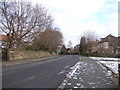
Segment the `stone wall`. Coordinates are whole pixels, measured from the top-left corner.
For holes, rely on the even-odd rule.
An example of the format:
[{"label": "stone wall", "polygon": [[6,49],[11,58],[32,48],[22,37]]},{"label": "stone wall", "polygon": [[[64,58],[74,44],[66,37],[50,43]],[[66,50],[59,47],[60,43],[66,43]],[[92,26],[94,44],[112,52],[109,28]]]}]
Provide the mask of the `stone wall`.
[{"label": "stone wall", "polygon": [[54,53],[50,54],[49,52],[45,51],[36,51],[22,50],[10,50],[10,60],[14,60],[25,59],[29,59],[38,58],[45,57],[54,56],[57,54]]}]

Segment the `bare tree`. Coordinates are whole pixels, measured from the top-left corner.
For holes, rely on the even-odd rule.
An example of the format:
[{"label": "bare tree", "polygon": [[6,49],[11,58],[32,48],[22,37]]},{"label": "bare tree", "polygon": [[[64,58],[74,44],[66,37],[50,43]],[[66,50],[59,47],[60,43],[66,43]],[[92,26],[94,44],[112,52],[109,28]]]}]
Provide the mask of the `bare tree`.
[{"label": "bare tree", "polygon": [[82,54],[89,53],[91,52],[91,48],[92,42],[97,40],[98,39],[98,35],[93,31],[87,30],[89,31],[85,31],[82,36],[81,38],[80,47],[80,51]]},{"label": "bare tree", "polygon": [[98,35],[93,31],[90,30],[86,31],[83,33],[83,37],[87,38],[86,39],[86,43],[89,43],[94,41],[98,39]]},{"label": "bare tree", "polygon": [[49,28],[50,29],[47,29],[38,36],[33,40],[33,46],[36,46],[38,48],[46,50],[46,49],[51,51],[55,51],[59,45],[63,42],[63,37],[61,32],[56,30],[53,30]]},{"label": "bare tree", "polygon": [[52,26],[51,25],[53,20],[49,14],[48,14],[46,9],[42,5],[38,5],[32,6],[30,2],[1,2],[0,5],[0,13],[1,11],[0,15],[1,19],[0,17],[0,28],[8,37],[8,42],[9,48],[16,47],[20,47],[24,41],[27,41],[33,39],[36,34],[38,34],[38,32],[42,32],[40,31],[44,29],[44,28]]}]

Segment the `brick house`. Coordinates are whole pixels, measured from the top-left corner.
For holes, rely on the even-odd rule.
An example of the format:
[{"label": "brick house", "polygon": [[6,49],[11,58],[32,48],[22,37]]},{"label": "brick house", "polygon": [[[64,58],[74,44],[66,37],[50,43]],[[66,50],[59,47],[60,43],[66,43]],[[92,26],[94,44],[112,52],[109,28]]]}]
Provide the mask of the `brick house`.
[{"label": "brick house", "polygon": [[6,35],[0,35],[0,47],[3,48],[7,48],[8,38]]},{"label": "brick house", "polygon": [[99,42],[98,43],[97,48],[97,52],[103,54],[109,54],[118,53],[118,42],[119,38],[114,36],[110,34],[104,38],[101,38]]},{"label": "brick house", "polygon": [[97,53],[97,49],[98,43],[100,41],[97,40],[95,41],[94,41],[89,44],[90,46],[89,50],[91,54],[92,53]]},{"label": "brick house", "polygon": [[117,44],[116,53],[119,53],[120,55],[120,36],[118,36],[117,40]]},{"label": "brick house", "polygon": [[7,51],[8,37],[6,35],[0,35],[0,59],[4,60],[2,61],[7,61],[8,59],[8,57],[7,54],[8,56]]}]

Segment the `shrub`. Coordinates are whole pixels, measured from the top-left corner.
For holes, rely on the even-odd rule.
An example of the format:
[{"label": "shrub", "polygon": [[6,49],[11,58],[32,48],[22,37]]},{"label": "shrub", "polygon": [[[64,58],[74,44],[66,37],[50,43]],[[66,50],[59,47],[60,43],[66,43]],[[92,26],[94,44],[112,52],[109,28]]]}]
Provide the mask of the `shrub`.
[{"label": "shrub", "polygon": [[39,49],[40,48],[31,47],[33,46],[29,46],[25,48],[27,49],[25,50],[29,50],[38,51]]}]

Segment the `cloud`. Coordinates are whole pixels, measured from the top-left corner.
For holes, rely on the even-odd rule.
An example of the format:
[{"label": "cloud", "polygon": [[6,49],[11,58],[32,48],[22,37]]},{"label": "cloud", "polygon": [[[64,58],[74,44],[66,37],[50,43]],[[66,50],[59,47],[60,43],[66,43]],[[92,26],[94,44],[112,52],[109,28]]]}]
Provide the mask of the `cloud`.
[{"label": "cloud", "polygon": [[[56,11],[61,11],[64,15],[65,16],[70,18],[74,18],[73,17],[77,19],[81,19],[88,18],[94,13],[98,11],[104,4],[105,0],[34,0],[35,1],[33,2],[41,3],[46,6],[54,12],[54,14],[59,13]],[[32,1],[34,1],[32,0],[30,0]]]},{"label": "cloud", "polygon": [[63,33],[65,40],[66,45],[70,39],[73,43],[73,45],[75,45],[79,43],[79,38],[82,33],[87,30],[91,30],[96,32],[102,37],[103,37],[110,33],[114,35],[117,35],[118,27],[118,19],[117,15],[118,7],[117,9],[118,1],[120,0],[31,0],[31,1],[39,3],[41,3],[47,7],[50,11],[54,17],[55,21],[55,25],[59,27]]}]

